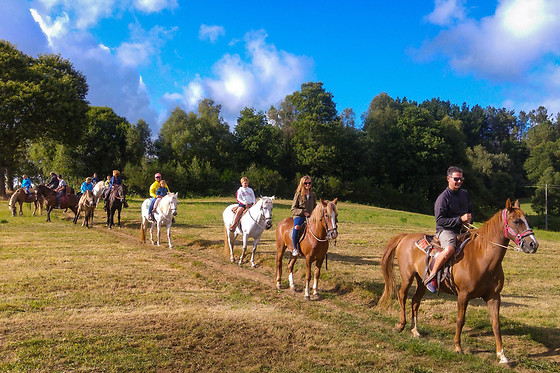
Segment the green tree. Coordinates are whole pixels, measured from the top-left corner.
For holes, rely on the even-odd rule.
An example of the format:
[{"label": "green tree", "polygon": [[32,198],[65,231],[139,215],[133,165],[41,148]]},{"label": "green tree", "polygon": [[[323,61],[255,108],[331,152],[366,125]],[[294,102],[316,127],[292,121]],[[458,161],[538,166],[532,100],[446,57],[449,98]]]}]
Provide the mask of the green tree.
[{"label": "green tree", "polygon": [[245,166],[253,164],[260,167],[274,168],[279,162],[282,156],[282,133],[280,128],[273,126],[268,123],[266,115],[262,112],[257,112],[252,108],[244,108],[241,112],[234,131],[235,141],[237,148],[235,157],[240,165]]},{"label": "green tree", "polygon": [[0,185],[0,195],[5,195],[5,175],[10,180],[18,165],[18,161],[24,158],[29,142],[39,139],[55,139],[58,143],[71,145],[80,142],[80,132],[85,122],[88,104],[86,98],[88,88],[85,77],[78,71],[74,69],[71,63],[57,55],[42,55],[37,58],[30,57],[17,50],[13,45],[5,41],[0,41],[0,147],[2,151],[0,157],[0,174],[2,178]]}]

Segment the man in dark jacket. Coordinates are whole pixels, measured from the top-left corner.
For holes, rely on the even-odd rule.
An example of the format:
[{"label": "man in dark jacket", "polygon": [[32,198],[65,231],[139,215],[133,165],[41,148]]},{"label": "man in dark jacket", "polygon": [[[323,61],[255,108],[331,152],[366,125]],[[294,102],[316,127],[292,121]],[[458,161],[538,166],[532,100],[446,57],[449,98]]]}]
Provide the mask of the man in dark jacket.
[{"label": "man in dark jacket", "polygon": [[46,185],[48,187],[53,190],[57,188],[59,183],[59,181],[57,176],[58,175],[51,171],[50,174],[51,177],[49,181]]},{"label": "man in dark jacket", "polygon": [[436,257],[433,269],[426,278],[424,282],[430,291],[435,292],[436,288],[435,277],[438,271],[444,263],[451,258],[455,251],[457,236],[460,232],[463,225],[472,223],[472,216],[473,206],[468,192],[461,189],[464,179],[462,169],[454,166],[450,166],[447,172],[447,177],[448,187],[440,194],[435,203],[434,208],[436,224],[436,233],[444,250]]}]

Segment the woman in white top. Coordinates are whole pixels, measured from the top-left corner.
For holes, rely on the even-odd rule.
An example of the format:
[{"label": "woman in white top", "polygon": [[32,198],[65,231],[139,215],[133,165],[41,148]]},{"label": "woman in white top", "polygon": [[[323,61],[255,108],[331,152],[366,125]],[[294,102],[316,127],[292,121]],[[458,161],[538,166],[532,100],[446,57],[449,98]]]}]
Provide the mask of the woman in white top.
[{"label": "woman in white top", "polygon": [[241,186],[236,192],[236,196],[238,203],[238,208],[235,215],[233,223],[230,227],[230,231],[234,232],[241,217],[243,212],[247,209],[251,207],[256,201],[255,196],[253,190],[249,186],[249,181],[247,177],[240,178]]}]

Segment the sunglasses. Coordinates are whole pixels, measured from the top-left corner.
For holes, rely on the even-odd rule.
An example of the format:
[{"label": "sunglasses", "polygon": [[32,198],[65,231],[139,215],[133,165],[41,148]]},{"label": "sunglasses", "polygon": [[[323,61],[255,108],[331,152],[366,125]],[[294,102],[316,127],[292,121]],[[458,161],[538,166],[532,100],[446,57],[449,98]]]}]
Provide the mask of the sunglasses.
[{"label": "sunglasses", "polygon": [[304,185],[310,185],[313,183],[311,182],[304,182]]},{"label": "sunglasses", "polygon": [[452,179],[456,182],[462,181],[460,182],[464,181],[464,178],[463,177],[453,177]]}]

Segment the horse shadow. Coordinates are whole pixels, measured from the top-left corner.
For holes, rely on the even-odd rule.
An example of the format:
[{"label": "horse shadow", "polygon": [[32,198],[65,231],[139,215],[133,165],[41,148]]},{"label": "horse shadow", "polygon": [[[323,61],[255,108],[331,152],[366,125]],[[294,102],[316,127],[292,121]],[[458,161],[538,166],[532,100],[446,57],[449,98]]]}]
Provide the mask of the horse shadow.
[{"label": "horse shadow", "polygon": [[344,255],[336,253],[328,252],[328,260],[330,261],[351,263],[355,265],[374,266],[379,266],[380,262],[376,260],[365,259],[364,257],[358,256]]}]

